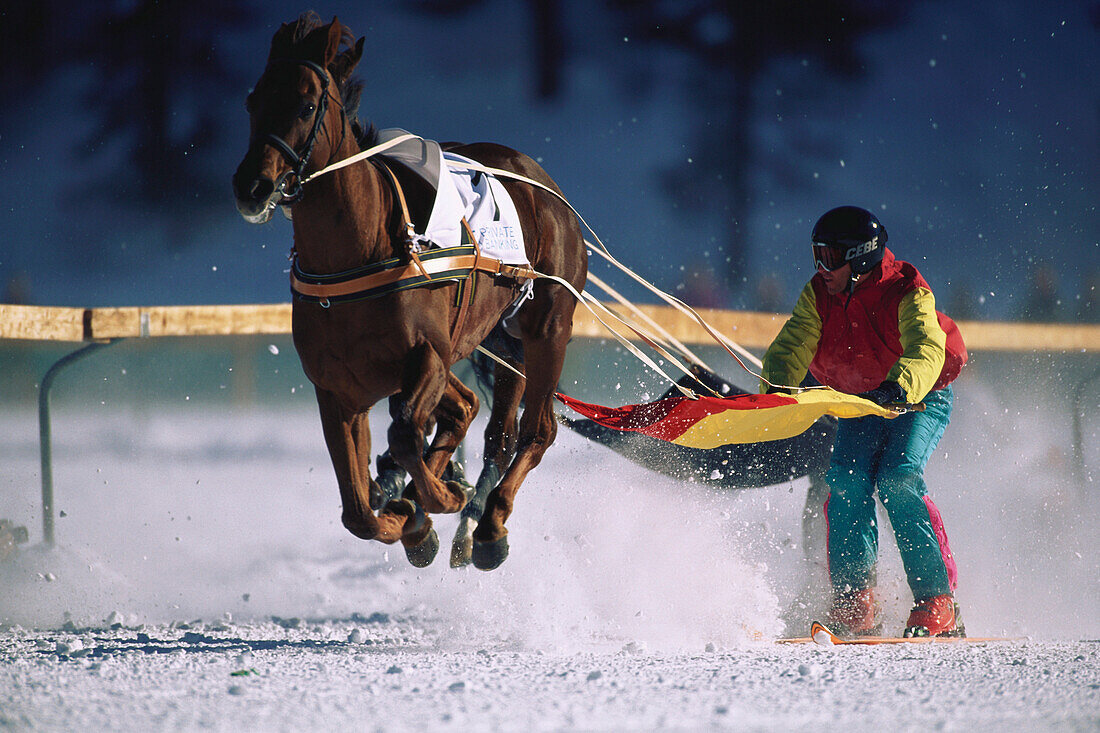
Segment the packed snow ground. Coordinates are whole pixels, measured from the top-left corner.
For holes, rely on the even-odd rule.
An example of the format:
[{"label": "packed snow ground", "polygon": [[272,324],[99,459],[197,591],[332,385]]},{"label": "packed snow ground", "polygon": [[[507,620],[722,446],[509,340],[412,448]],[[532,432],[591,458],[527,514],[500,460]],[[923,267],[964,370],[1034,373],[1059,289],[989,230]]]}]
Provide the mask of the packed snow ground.
[{"label": "packed snow ground", "polygon": [[[443,548],[435,564],[421,571],[408,566],[400,549],[356,540],[342,529],[338,496],[314,409],[300,402],[288,409],[192,404],[182,408],[99,406],[59,412],[54,420],[58,547],[35,546],[40,537],[37,424],[32,410],[7,411],[0,419],[0,516],[30,527],[33,543],[0,567],[0,727],[18,730],[299,730],[346,725],[368,730],[577,729],[1096,730],[1100,725],[1100,539],[1093,486],[1076,483],[1069,477],[1067,416],[1048,406],[1005,414],[991,392],[974,383],[960,393],[956,417],[927,474],[960,564],[959,598],[971,636],[1024,636],[1004,643],[860,648],[777,645],[775,637],[804,633],[803,620],[822,611],[824,585],[821,558],[803,559],[800,522],[806,482],[738,492],[718,492],[653,475],[566,431],[525,485],[509,523],[512,555],[499,571],[451,570],[445,561],[454,518],[436,518]],[[910,602],[889,531],[883,531],[880,579],[887,601],[887,627],[899,630]]]}]

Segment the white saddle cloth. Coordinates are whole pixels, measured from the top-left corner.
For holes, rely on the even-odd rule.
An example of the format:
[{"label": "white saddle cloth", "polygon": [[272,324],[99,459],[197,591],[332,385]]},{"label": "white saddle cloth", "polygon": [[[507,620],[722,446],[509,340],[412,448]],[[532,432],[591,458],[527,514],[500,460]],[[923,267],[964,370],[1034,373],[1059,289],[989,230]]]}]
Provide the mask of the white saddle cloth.
[{"label": "white saddle cloth", "polygon": [[[443,150],[433,141],[417,139],[401,143],[383,154],[414,170],[436,188],[436,197],[428,223],[421,236],[433,246],[445,248],[462,244],[462,218],[467,221],[483,255],[497,259],[511,265],[529,265],[524,246],[520,221],[514,203],[502,184],[494,177],[464,168],[464,164],[477,164],[472,160]],[[397,129],[381,131],[380,136],[383,140],[406,132]]]}]

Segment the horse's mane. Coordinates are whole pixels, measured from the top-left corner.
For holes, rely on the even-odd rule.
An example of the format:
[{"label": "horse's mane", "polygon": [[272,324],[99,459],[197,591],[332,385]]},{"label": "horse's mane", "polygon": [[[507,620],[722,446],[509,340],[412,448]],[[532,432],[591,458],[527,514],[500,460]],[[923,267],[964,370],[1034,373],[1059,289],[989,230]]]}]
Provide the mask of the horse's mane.
[{"label": "horse's mane", "polygon": [[317,13],[311,10],[303,13],[294,21],[291,33],[291,42],[296,45],[302,42],[309,33],[323,25],[323,21]]},{"label": "horse's mane", "polygon": [[358,112],[364,84],[359,78],[349,77],[340,87],[343,107],[351,125],[352,132],[361,147],[366,148],[376,143],[377,131],[373,123],[367,122],[365,129],[363,122],[359,119]]},{"label": "horse's mane", "polygon": [[378,130],[373,123],[368,122],[366,128],[364,129],[360,120],[357,117],[353,122],[353,129],[361,148],[366,149],[378,144]]},{"label": "horse's mane", "polygon": [[[350,76],[346,79],[338,82],[342,106],[351,125],[353,133],[361,146],[366,147],[374,144],[377,139],[377,130],[373,124],[368,122],[365,127],[358,115],[364,84],[360,78]],[[291,35],[291,42],[296,45],[300,43],[314,30],[325,25],[320,16],[313,10],[301,14],[293,24]],[[353,47],[356,42],[355,34],[345,25],[341,24],[341,36],[340,51]]]}]

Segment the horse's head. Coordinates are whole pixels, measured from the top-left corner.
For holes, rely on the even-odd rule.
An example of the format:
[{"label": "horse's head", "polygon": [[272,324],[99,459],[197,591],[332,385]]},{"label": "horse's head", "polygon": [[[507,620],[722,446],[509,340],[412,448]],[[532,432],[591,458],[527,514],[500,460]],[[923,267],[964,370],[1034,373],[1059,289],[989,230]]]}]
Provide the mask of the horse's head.
[{"label": "horse's head", "polygon": [[239,213],[250,223],[266,223],[277,205],[294,204],[302,196],[302,182],[311,172],[324,167],[344,143],[350,124],[342,96],[347,86],[349,76],[361,57],[364,39],[355,42],[352,33],[335,18],[330,24],[322,25],[316,15],[307,13],[291,24],[283,24],[274,36],[268,61],[263,73],[246,100],[246,108],[250,116],[250,145],[233,178],[233,186]]}]

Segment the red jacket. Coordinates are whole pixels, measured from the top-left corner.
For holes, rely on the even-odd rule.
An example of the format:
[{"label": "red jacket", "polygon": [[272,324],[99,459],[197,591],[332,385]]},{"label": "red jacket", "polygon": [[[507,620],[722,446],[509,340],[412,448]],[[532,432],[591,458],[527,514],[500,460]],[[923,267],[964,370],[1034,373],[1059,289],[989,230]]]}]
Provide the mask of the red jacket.
[{"label": "red jacket", "polygon": [[928,392],[945,387],[957,377],[968,357],[959,329],[949,317],[935,310],[935,302],[929,285],[912,264],[896,260],[892,252],[886,248],[882,263],[864,278],[851,293],[828,294],[822,277],[816,274],[805,287],[791,316],[765,354],[763,377],[774,384],[794,386],[800,383],[808,370],[821,383],[850,394],[864,392],[889,379],[899,383],[912,403],[922,400]]}]

